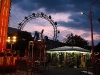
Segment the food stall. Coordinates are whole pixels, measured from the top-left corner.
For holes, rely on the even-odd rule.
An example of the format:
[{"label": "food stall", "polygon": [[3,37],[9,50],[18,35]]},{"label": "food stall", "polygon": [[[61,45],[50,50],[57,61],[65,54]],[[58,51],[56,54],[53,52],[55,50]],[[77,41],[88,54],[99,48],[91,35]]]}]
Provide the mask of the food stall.
[{"label": "food stall", "polygon": [[83,48],[72,46],[64,46],[62,47],[55,48],[53,49],[47,50],[47,53],[50,57],[51,61],[51,65],[56,66],[64,66],[77,68],[80,67],[85,67],[86,65],[86,63],[87,59],[91,59],[91,51],[87,50]]}]

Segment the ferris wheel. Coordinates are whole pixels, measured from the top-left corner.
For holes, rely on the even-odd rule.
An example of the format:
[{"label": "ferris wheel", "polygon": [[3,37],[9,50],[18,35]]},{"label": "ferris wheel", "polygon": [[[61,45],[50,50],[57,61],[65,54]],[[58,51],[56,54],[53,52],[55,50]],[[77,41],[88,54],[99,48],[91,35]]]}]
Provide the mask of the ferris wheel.
[{"label": "ferris wheel", "polygon": [[[24,18],[25,19],[21,21],[23,22],[19,23],[18,29],[21,30],[23,30],[27,23],[29,23],[32,19],[36,19],[39,18],[47,20],[52,26],[53,28],[52,27],[53,31],[53,40],[56,41],[57,41],[57,35],[59,32],[57,29],[57,22],[54,22],[54,20],[52,20],[52,18],[50,15],[48,16],[42,12],[40,13],[33,13],[30,15]],[[41,34],[43,33],[44,29],[42,29]],[[42,22],[42,24],[43,24],[43,23]],[[34,27],[33,26],[33,28],[34,28]],[[36,29],[36,28],[35,27],[35,29]],[[30,30],[30,29],[29,28],[29,30]]]}]

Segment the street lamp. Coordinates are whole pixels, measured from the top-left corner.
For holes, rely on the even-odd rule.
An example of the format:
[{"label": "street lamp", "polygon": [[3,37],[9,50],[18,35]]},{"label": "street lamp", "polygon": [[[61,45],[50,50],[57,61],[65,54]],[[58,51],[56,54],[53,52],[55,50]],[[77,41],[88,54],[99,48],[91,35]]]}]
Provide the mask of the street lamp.
[{"label": "street lamp", "polygon": [[[33,62],[33,46],[34,46],[34,42],[33,41],[29,41],[29,47],[28,47],[28,57],[30,57],[31,54],[31,58]],[[30,52],[30,49],[31,49],[31,52]],[[31,48],[32,48],[32,49]]]},{"label": "street lamp", "polygon": [[[97,4],[99,4],[100,2],[97,1],[99,0],[94,1],[92,4],[91,2],[90,8],[90,12],[88,16],[90,20],[91,33],[91,37],[92,49],[92,64],[93,66],[95,62],[94,55],[94,46],[93,33],[93,29],[92,16],[93,16],[92,12],[93,14],[92,9],[92,5]],[[81,14],[85,14],[86,15],[84,12],[81,12]]]},{"label": "street lamp", "polygon": [[16,38],[18,37],[14,36],[12,37],[8,37],[7,40],[8,43],[11,43],[11,51],[12,49],[12,45],[16,42]]}]

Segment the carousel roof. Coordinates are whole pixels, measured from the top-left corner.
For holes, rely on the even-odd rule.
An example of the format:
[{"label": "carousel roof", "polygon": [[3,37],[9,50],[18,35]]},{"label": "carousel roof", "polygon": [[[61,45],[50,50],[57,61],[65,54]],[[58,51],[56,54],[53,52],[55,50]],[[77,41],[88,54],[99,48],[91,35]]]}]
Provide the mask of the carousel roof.
[{"label": "carousel roof", "polygon": [[47,51],[81,51],[85,52],[89,52],[91,51],[80,47],[70,46],[64,46],[62,47],[54,48]]}]

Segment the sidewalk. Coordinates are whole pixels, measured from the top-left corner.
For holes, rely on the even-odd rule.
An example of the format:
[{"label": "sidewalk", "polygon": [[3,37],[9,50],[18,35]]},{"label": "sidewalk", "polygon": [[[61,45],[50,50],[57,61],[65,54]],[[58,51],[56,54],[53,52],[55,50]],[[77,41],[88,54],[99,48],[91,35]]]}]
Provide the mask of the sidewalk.
[{"label": "sidewalk", "polygon": [[[73,68],[61,67],[50,67],[50,69],[48,70],[46,70],[45,75],[80,75],[81,70],[82,71],[86,71],[86,68]],[[88,75],[86,74],[84,74],[84,75]],[[82,74],[82,75],[83,75],[83,74]]]}]

